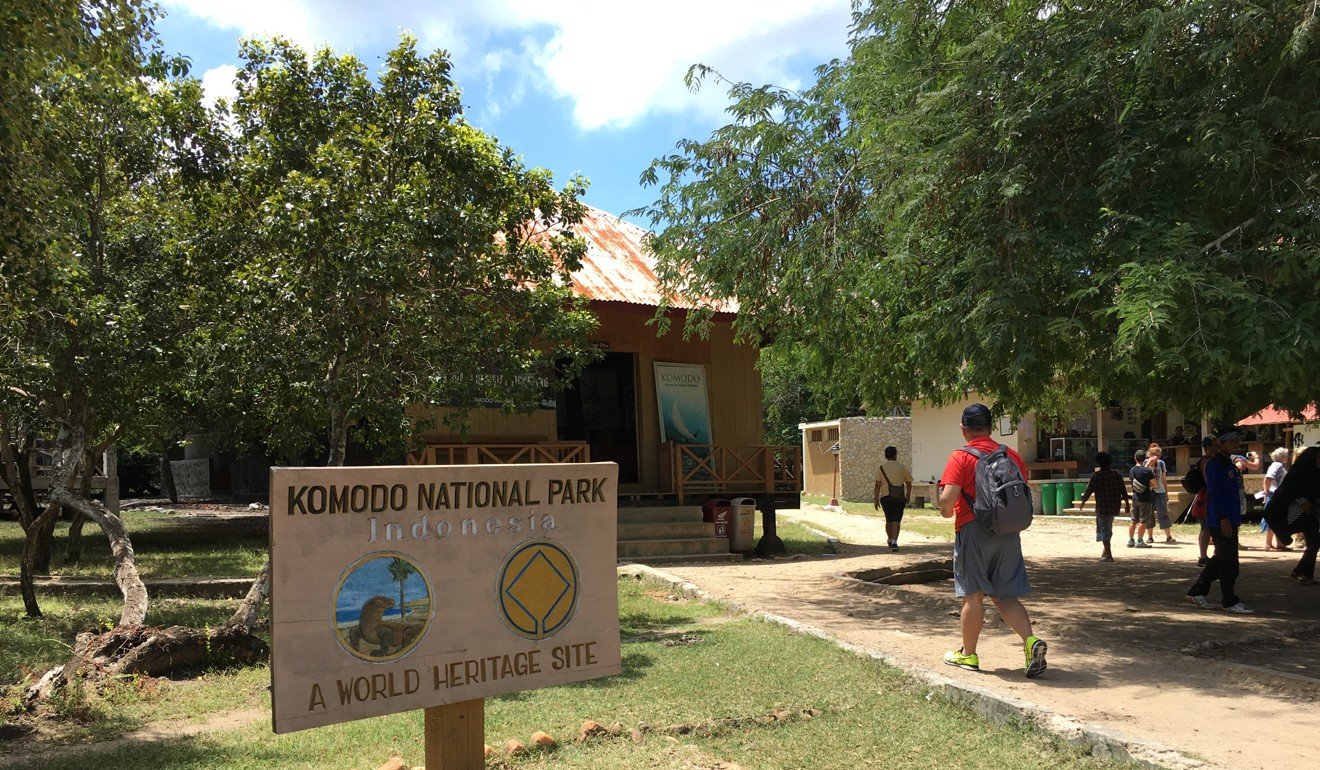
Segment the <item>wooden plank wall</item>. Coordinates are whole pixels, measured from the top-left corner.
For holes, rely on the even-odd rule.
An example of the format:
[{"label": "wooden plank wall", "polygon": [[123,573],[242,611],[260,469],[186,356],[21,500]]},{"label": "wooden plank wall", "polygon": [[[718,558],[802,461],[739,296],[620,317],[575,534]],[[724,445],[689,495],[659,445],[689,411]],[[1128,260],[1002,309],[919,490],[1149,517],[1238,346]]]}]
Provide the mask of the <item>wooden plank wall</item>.
[{"label": "wooden plank wall", "polygon": [[[609,352],[637,354],[636,389],[640,484],[627,486],[640,490],[658,490],[660,485],[659,454],[660,437],[653,366],[654,362],[705,364],[714,443],[741,446],[759,445],[764,441],[761,380],[756,365],[760,352],[754,347],[734,344],[731,322],[715,321],[709,339],[683,339],[681,318],[676,318],[668,335],[657,339],[654,326],[645,325],[654,313],[654,308],[620,303],[592,303],[601,323],[592,339]],[[469,436],[543,437],[542,441],[558,439],[555,410],[539,410],[530,415],[506,415],[495,409],[475,409],[470,412]],[[438,420],[449,410],[429,410],[437,417],[436,435],[456,435]],[[425,414],[426,408],[415,407],[413,414]]]}]

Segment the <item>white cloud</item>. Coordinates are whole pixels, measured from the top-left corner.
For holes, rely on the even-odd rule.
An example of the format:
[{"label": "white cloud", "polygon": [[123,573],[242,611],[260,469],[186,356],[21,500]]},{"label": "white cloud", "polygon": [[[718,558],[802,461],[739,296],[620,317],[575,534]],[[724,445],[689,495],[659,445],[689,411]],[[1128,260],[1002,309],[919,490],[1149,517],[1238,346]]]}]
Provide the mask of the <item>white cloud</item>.
[{"label": "white cloud", "polygon": [[485,84],[486,112],[493,114],[518,100],[528,88],[542,88],[571,101],[575,123],[584,130],[627,126],[654,112],[711,114],[724,107],[723,88],[708,88],[696,95],[686,92],[681,79],[690,64],[711,64],[732,79],[792,86],[790,59],[820,62],[845,54],[850,0],[672,0],[667,3],[619,2],[615,0],[488,0],[478,3],[407,0],[371,3],[343,0],[166,0],[169,6],[244,35],[282,35],[305,47],[327,44],[342,49],[388,46],[403,28],[416,31],[424,49],[443,48],[452,52],[460,82]]},{"label": "white cloud", "polygon": [[221,65],[205,71],[201,77],[201,85],[204,93],[203,100],[208,107],[213,107],[219,99],[225,99],[231,106],[237,95],[235,84],[235,77],[237,73],[237,67],[230,65]]}]

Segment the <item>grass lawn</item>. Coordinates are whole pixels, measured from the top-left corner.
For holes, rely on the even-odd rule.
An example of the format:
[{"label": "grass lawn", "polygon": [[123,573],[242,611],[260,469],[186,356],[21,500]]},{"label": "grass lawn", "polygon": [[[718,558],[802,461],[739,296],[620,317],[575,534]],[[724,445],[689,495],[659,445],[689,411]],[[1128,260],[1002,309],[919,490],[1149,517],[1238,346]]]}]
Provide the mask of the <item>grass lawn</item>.
[{"label": "grass lawn", "polygon": [[[486,703],[486,742],[497,746],[510,737],[528,742],[532,731],[545,730],[561,742],[559,750],[506,761],[506,767],[608,770],[631,768],[708,768],[723,760],[749,768],[1017,768],[1027,756],[1033,767],[1104,768],[1123,766],[1086,755],[1030,728],[990,724],[966,708],[950,704],[898,672],[819,640],[674,594],[667,585],[624,578],[619,583],[624,669],[621,676],[490,699]],[[396,753],[413,765],[422,764],[422,712],[416,711],[280,736],[271,735],[267,721],[162,743],[135,743],[109,751],[87,748],[74,755],[42,760],[43,770],[82,770],[88,766],[175,768],[374,767]],[[266,704],[264,668],[210,675],[202,683],[172,684],[126,708],[120,727],[131,722],[168,722],[179,718],[183,702],[196,714],[252,703]],[[571,742],[583,720],[658,728],[637,745],[624,737]],[[11,754],[31,747],[22,738],[0,749]],[[778,722],[764,718],[779,709],[792,715]],[[695,728],[690,732],[662,728],[680,725]]]},{"label": "grass lawn", "polygon": [[[145,579],[196,576],[229,577],[254,577],[266,560],[268,543],[266,520],[260,516],[223,519],[212,517],[186,517],[168,512],[128,510],[122,514],[135,550],[137,568]],[[83,529],[83,553],[79,564],[67,565],[62,563],[69,524],[61,520],[56,527],[51,575],[112,579],[112,562],[107,539],[96,524],[88,522]],[[16,521],[0,521],[0,574],[15,577],[19,575],[23,533]]]},{"label": "grass lawn", "polygon": [[[815,533],[803,525],[777,517],[776,526],[776,532],[783,541],[788,555],[801,554],[812,556],[820,556],[832,552],[826,539]],[[758,543],[763,534],[760,512],[757,513],[755,526],[754,541]]]}]

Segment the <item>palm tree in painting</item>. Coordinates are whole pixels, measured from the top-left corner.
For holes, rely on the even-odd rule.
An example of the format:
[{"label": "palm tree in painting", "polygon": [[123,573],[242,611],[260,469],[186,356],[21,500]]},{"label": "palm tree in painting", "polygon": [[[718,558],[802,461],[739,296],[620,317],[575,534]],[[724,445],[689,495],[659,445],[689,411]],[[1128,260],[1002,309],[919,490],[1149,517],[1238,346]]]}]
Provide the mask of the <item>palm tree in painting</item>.
[{"label": "palm tree in painting", "polygon": [[396,557],[392,559],[388,566],[388,571],[392,579],[399,584],[399,606],[400,620],[404,620],[405,612],[405,584],[408,577],[416,572],[412,564],[404,559]]}]

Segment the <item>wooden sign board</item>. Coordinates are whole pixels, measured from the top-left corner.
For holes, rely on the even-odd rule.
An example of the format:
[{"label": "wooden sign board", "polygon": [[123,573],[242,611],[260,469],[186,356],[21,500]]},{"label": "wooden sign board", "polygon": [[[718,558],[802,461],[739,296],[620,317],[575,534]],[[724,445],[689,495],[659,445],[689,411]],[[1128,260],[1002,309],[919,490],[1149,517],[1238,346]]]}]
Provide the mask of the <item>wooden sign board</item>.
[{"label": "wooden sign board", "polygon": [[617,674],[621,669],[616,583],[617,467],[613,462],[589,464],[303,468],[271,469],[272,651],[273,728],[280,733]]}]

